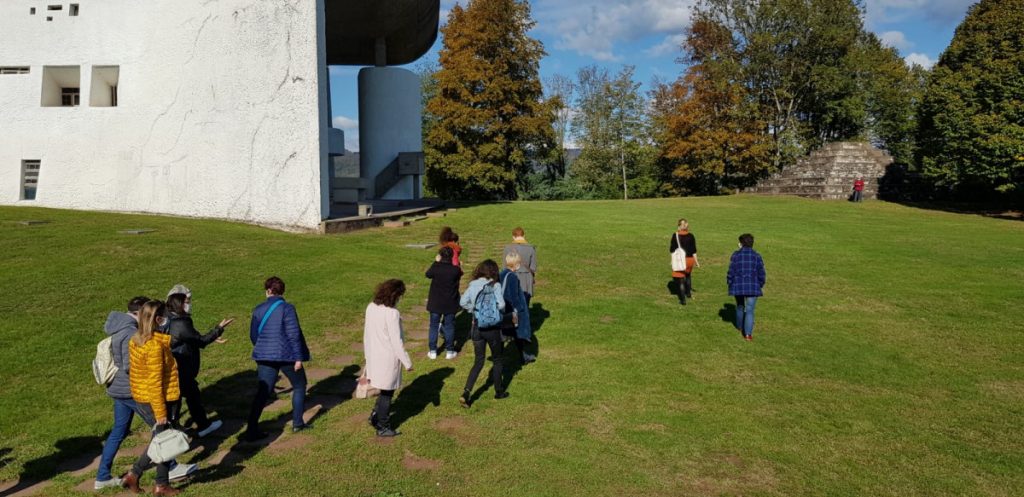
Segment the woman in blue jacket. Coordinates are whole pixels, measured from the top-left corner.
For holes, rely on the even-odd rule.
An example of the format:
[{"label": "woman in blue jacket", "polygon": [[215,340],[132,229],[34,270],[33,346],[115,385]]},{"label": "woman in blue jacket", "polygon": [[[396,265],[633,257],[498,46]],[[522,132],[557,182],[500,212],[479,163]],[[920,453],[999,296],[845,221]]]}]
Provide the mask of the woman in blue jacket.
[{"label": "woman in blue jacket", "polygon": [[302,420],[307,381],[302,362],[310,361],[310,354],[303,335],[294,306],[284,300],[285,283],[279,278],[273,275],[264,282],[267,300],[254,308],[250,329],[250,338],[254,346],[252,357],[256,362],[258,380],[257,391],[250,410],[247,430],[243,438],[249,440],[257,440],[267,436],[257,428],[259,419],[278,377],[282,371],[292,385],[292,432],[298,432],[310,427]]},{"label": "woman in blue jacket", "polygon": [[727,282],[729,290],[729,295],[734,296],[736,301],[736,319],[735,326],[742,333],[745,340],[752,341],[752,332],[754,325],[754,311],[757,299],[763,295],[762,288],[766,281],[766,275],[763,260],[760,254],[753,250],[754,237],[747,232],[739,237],[739,249],[732,254],[727,275]]},{"label": "woman in blue jacket", "polygon": [[[473,342],[474,350],[474,364],[471,369],[462,395],[459,400],[463,407],[470,407],[471,391],[484,365],[487,347],[490,348],[492,361],[491,380],[494,385],[496,399],[503,399],[509,396],[502,381],[503,353],[503,344],[500,314],[506,307],[502,289],[499,279],[499,269],[495,261],[488,259],[480,263],[472,274],[473,278],[460,301],[460,305],[474,316],[470,334]],[[479,326],[477,316],[482,315],[490,316],[493,310],[498,316],[497,322],[489,326]],[[496,306],[489,308],[484,306]]]},{"label": "woman in blue jacket", "polygon": [[[521,262],[520,255],[514,251],[509,251],[505,257],[506,269],[502,270],[499,277],[503,290],[503,296],[506,302],[506,317],[503,321],[504,326],[508,331],[515,330],[510,334],[514,335],[517,349],[521,357],[522,364],[528,364],[536,361],[536,356],[529,354],[526,350],[527,345],[532,341],[532,331],[529,312],[525,295],[517,275]],[[508,314],[512,314],[509,319]]]}]

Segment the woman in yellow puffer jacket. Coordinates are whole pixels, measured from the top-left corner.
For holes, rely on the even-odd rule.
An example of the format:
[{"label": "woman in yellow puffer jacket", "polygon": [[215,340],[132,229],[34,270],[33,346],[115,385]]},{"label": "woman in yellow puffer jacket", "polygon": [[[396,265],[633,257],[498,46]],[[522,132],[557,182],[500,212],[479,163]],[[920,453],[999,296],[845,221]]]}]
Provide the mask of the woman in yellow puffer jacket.
[{"label": "woman in yellow puffer jacket", "polygon": [[[158,301],[150,301],[140,309],[138,317],[138,329],[129,342],[130,381],[131,393],[138,407],[138,411],[145,423],[153,427],[154,435],[168,428],[167,403],[176,401],[180,399],[177,365],[170,349],[170,336],[156,331],[161,324],[157,321],[165,320],[165,303]],[[152,463],[148,455],[144,452],[136,462],[131,470],[123,479],[123,486],[136,493],[143,493],[138,483],[141,475]],[[177,495],[180,491],[170,486],[168,475],[168,463],[157,463],[156,468],[156,485],[153,495],[162,496]]]}]

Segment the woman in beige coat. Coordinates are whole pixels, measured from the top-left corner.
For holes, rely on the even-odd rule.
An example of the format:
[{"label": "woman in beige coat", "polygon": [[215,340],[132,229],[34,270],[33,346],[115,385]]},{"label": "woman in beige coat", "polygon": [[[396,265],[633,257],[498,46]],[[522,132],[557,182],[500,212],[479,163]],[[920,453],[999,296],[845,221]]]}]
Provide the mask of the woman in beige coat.
[{"label": "woman in beige coat", "polygon": [[390,279],[377,286],[373,301],[368,306],[365,313],[364,344],[367,377],[371,386],[380,390],[380,395],[372,412],[369,421],[380,437],[392,437],[400,433],[391,428],[389,422],[392,397],[401,384],[401,370],[403,365],[407,371],[412,371],[413,367],[410,357],[404,348],[400,313],[396,306],[407,289],[401,280]]}]

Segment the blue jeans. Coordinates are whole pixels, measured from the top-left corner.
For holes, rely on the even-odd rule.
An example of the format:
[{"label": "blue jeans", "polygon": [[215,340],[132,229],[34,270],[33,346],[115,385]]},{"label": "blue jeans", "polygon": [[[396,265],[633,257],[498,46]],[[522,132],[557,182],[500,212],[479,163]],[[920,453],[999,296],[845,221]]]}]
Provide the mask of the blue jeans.
[{"label": "blue jeans", "polygon": [[131,426],[134,416],[139,410],[133,399],[118,399],[113,399],[114,424],[104,446],[96,477],[99,482],[112,479],[111,470],[112,464],[121,444],[130,432]]},{"label": "blue jeans", "polygon": [[257,361],[257,374],[258,380],[257,391],[249,415],[247,432],[252,433],[257,433],[259,419],[270,395],[273,391],[280,371],[287,377],[292,387],[293,428],[304,426],[303,416],[307,381],[304,367],[298,371],[294,370],[294,361]]},{"label": "blue jeans", "polygon": [[439,331],[443,317],[443,321],[445,344],[446,351],[455,351],[454,337],[455,331],[455,314],[441,314],[430,312],[429,346],[429,350],[436,351]]},{"label": "blue jeans", "polygon": [[741,330],[744,336],[751,336],[754,325],[755,309],[756,302],[758,297],[754,296],[735,296],[736,302],[736,327]]}]

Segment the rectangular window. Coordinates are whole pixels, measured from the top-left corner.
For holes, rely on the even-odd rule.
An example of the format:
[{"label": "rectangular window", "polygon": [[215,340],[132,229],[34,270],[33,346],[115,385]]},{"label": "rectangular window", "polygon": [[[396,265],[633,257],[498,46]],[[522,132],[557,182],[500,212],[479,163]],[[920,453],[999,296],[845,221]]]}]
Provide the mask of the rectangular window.
[{"label": "rectangular window", "polygon": [[36,13],[36,9],[35,7],[31,7],[30,10],[30,15],[35,15]]},{"label": "rectangular window", "polygon": [[66,107],[75,107],[79,106],[80,100],[80,93],[79,88],[61,88],[61,106]]},{"label": "rectangular window", "polygon": [[80,104],[81,70],[79,66],[42,66],[41,107],[72,107]]},{"label": "rectangular window", "polygon": [[119,66],[92,66],[91,92],[89,98],[89,105],[93,107],[116,107],[118,103]]},{"label": "rectangular window", "polygon": [[41,164],[40,160],[22,160],[22,200],[35,200],[37,191],[39,173]]},{"label": "rectangular window", "polygon": [[79,14],[79,4],[70,4],[69,9],[69,16],[78,16]]},{"label": "rectangular window", "polygon": [[63,6],[61,5],[49,5],[47,8],[48,11],[59,11],[63,10]]},{"label": "rectangular window", "polygon": [[0,69],[0,75],[17,74],[28,74],[31,69],[27,66],[2,66]]}]

